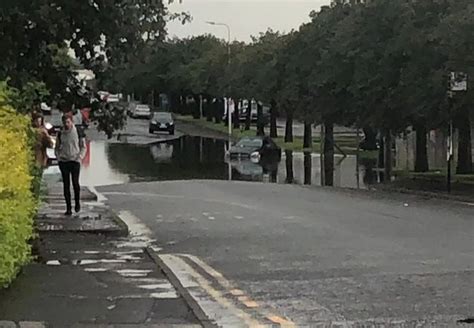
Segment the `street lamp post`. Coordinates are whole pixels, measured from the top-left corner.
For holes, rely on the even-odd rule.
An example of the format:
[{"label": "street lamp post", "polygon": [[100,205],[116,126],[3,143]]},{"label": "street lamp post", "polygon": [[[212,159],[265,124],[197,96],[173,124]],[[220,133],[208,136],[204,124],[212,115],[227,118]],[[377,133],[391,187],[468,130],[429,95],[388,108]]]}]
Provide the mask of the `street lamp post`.
[{"label": "street lamp post", "polygon": [[[230,68],[231,60],[231,30],[229,25],[224,23],[220,23],[211,21],[208,21],[207,24],[215,26],[222,26],[226,27],[228,34],[227,48],[228,58],[228,65]],[[230,112],[230,98],[228,94],[226,98],[227,102],[227,112],[228,126],[229,144],[229,148],[230,146],[232,134],[232,116]]]},{"label": "street lamp post", "polygon": [[457,93],[463,92],[467,92],[468,86],[468,77],[466,73],[460,72],[450,72],[449,77],[448,99],[449,121],[448,131],[447,150],[447,192],[451,194],[451,165],[453,154],[453,130],[452,111],[455,95]]}]

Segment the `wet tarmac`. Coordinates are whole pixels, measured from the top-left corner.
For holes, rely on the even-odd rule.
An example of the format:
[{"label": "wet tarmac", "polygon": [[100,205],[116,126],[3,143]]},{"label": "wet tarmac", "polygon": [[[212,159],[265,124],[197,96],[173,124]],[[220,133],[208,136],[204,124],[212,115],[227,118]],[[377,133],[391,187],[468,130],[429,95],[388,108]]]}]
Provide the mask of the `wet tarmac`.
[{"label": "wet tarmac", "polygon": [[[282,152],[281,160],[266,161],[263,159],[257,163],[247,160],[234,161],[229,162],[225,158],[227,142],[219,139],[184,136],[175,140],[147,145],[111,143],[104,141],[88,141],[88,153],[82,164],[81,183],[85,186],[97,186],[147,181],[192,180],[197,179],[247,181],[287,184],[314,185],[321,185],[320,154],[286,151]],[[376,160],[361,161],[358,168],[356,155],[346,157],[335,155],[335,186],[366,189],[372,184],[377,183],[377,177],[374,171],[376,164]],[[46,171],[46,175],[59,179],[57,166],[53,166]]]}]

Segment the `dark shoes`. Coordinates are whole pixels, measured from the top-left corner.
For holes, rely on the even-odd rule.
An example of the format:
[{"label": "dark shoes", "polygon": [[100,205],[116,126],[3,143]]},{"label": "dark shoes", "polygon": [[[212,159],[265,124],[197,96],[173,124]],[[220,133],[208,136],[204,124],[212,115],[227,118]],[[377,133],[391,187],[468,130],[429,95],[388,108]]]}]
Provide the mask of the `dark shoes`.
[{"label": "dark shoes", "polygon": [[[72,209],[68,207],[65,213],[65,216],[71,216],[72,214]],[[81,208],[80,204],[76,204],[74,209],[76,213],[79,213],[81,209]]]}]

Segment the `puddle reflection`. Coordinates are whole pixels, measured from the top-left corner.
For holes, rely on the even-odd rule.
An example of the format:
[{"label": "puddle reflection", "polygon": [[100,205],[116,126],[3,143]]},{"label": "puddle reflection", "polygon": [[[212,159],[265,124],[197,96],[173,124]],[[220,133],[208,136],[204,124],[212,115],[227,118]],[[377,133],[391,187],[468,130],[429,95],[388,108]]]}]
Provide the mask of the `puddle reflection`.
[{"label": "puddle reflection", "polygon": [[[150,146],[141,146],[126,144],[112,144],[96,141],[90,143],[88,161],[83,164],[81,175],[82,185],[89,186],[108,185],[128,182],[203,179],[229,180],[229,174],[233,180],[310,185],[319,185],[321,180],[320,154],[286,151],[282,152],[282,159],[278,161],[265,161],[264,159],[259,163],[248,161],[233,161],[226,164],[225,157],[226,141],[199,137],[183,137],[166,143],[155,144]],[[334,180],[335,186],[357,188],[367,188],[367,186],[378,182],[378,177],[374,170],[376,166],[376,160],[364,159],[359,161],[359,172],[357,172],[357,161],[355,156],[349,156],[344,159],[338,155],[335,160],[335,173]],[[57,170],[57,166],[47,169],[46,174],[54,174]]]}]

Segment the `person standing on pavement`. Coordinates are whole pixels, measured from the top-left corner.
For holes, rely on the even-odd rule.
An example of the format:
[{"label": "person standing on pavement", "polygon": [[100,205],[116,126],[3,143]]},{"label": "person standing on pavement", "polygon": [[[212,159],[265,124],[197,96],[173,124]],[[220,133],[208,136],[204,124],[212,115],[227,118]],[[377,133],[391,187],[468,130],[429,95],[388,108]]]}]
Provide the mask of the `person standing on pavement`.
[{"label": "person standing on pavement", "polygon": [[42,169],[46,168],[48,164],[47,148],[51,148],[54,144],[52,139],[44,125],[44,120],[43,116],[37,114],[33,116],[33,126],[37,132],[37,137],[35,147],[35,157],[37,166]]},{"label": "person standing on pavement", "polygon": [[66,211],[65,215],[72,215],[72,210],[70,188],[70,183],[72,179],[75,202],[75,211],[76,213],[80,212],[80,189],[79,178],[82,158],[84,158],[86,150],[85,139],[82,131],[79,131],[74,124],[73,117],[70,113],[66,113],[62,118],[63,126],[57,137],[55,151],[62,177],[64,190],[64,196],[66,203]]}]

